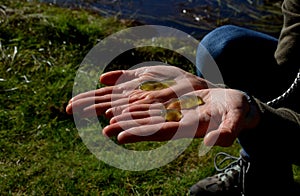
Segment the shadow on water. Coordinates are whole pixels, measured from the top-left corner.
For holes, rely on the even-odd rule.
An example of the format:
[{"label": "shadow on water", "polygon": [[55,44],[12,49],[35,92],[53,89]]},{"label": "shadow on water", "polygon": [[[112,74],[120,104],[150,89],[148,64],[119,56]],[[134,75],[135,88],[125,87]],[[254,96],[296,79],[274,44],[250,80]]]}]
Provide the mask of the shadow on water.
[{"label": "shadow on water", "polygon": [[282,23],[281,6],[282,0],[167,0],[155,0],[151,1],[145,0],[40,0],[43,2],[53,3],[64,7],[81,8],[87,8],[103,16],[115,16],[122,19],[128,19],[136,21],[143,24],[163,25],[176,28],[192,35],[197,38],[200,38],[209,31],[219,26],[227,24],[233,24],[249,28],[277,36],[280,31]]}]

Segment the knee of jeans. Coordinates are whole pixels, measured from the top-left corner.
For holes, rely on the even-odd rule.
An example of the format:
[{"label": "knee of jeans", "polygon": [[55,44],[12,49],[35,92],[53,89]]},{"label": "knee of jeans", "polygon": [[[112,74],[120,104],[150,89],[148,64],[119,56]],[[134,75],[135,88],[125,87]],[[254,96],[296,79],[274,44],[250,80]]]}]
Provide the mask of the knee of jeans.
[{"label": "knee of jeans", "polygon": [[213,58],[215,58],[219,55],[230,45],[236,40],[240,37],[241,31],[241,27],[236,26],[232,25],[225,25],[215,29],[209,33],[201,40],[200,44],[207,49],[210,54],[211,54]]},{"label": "knee of jeans", "polygon": [[207,59],[207,55],[211,59],[217,59],[225,50],[230,41],[231,42],[233,38],[232,32],[236,32],[239,27],[232,25],[225,25],[215,29],[206,35],[201,41],[198,47],[197,51],[196,60],[197,74],[199,77],[203,77],[201,71],[205,64],[207,64],[207,62],[203,59]]}]

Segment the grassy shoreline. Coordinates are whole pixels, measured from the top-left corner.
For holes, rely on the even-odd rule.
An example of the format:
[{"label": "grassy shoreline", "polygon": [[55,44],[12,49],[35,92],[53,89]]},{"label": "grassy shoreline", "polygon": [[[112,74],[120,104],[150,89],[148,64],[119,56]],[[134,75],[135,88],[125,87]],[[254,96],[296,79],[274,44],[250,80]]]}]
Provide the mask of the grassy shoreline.
[{"label": "grassy shoreline", "polygon": [[[73,82],[77,68],[88,51],[101,39],[130,25],[122,23],[114,18],[104,18],[83,10],[69,10],[46,4],[8,1],[0,4],[6,6],[7,21],[1,24],[0,39],[0,76],[1,105],[0,110],[0,191],[1,195],[148,195],[169,195],[177,193],[184,195],[190,185],[198,179],[197,171],[191,175],[185,175],[198,167],[197,155],[194,161],[186,154],[173,163],[162,168],[144,172],[133,172],[120,170],[110,166],[95,158],[81,141],[71,116],[66,115],[65,108],[67,102],[71,97]],[[134,147],[137,149],[144,149],[148,144],[141,143]],[[197,143],[195,142],[193,149],[197,148]],[[187,168],[180,166],[186,164]]]},{"label": "grassy shoreline", "polygon": [[[111,34],[132,25],[126,22],[121,22],[115,18],[104,18],[88,11],[79,9],[73,10],[61,8],[51,5],[34,2],[20,1],[8,1],[0,0],[0,5],[6,5],[6,21],[0,23],[0,96],[1,100],[0,117],[0,195],[186,195],[188,188],[199,179],[214,173],[213,158],[218,151],[223,151],[238,154],[239,148],[237,144],[228,149],[216,147],[204,157],[198,157],[198,150],[201,140],[194,140],[187,150],[171,163],[163,167],[149,171],[137,172],[126,171],[114,168],[97,159],[86,147],[79,136],[72,117],[65,114],[65,107],[71,96],[74,78],[79,65],[86,54],[98,41]],[[154,143],[142,143],[129,146],[136,149],[145,149]],[[173,63],[180,63],[178,58],[172,58]],[[300,173],[295,167],[295,174]]]}]

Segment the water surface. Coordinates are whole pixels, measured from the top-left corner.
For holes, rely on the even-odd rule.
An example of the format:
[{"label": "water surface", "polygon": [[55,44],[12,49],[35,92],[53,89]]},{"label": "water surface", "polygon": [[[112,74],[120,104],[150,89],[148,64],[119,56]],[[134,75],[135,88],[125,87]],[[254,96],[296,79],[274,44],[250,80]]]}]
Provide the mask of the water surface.
[{"label": "water surface", "polygon": [[229,24],[233,24],[250,28],[274,35],[278,35],[282,22],[282,18],[280,10],[281,1],[275,0],[270,3],[266,0],[96,0],[40,0],[42,1],[56,4],[67,7],[82,7],[90,9],[98,13],[103,16],[116,16],[123,19],[132,19],[144,24],[164,25],[184,31],[196,37],[202,37],[204,34],[220,25]]}]

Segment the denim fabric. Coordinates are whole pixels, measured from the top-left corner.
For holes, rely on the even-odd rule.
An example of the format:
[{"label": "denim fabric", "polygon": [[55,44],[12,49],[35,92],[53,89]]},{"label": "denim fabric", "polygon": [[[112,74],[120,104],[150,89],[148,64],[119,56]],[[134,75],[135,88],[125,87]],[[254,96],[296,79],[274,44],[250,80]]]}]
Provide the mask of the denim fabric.
[{"label": "denim fabric", "polygon": [[[214,83],[224,83],[231,88],[235,88],[249,93],[262,100],[270,100],[280,93],[274,88],[272,82],[281,75],[279,66],[277,64],[274,55],[277,45],[277,39],[268,35],[248,29],[231,25],[225,25],[214,30],[205,36],[200,43],[197,52],[196,64],[198,76],[202,77]],[[249,156],[247,152],[243,151],[243,156]],[[222,78],[215,76],[221,74]],[[247,142],[247,140],[243,140],[243,142]],[[218,67],[217,72],[215,67]]]},{"label": "denim fabric", "polygon": [[222,75],[222,80],[228,87],[238,89],[246,92],[265,102],[270,100],[282,94],[291,84],[295,77],[290,73],[298,73],[296,72],[291,72],[290,68],[279,66],[277,63],[274,54],[278,44],[278,40],[272,36],[248,29],[231,25],[227,25],[218,28],[206,35],[202,40],[198,48],[196,63],[198,75],[203,77],[208,80],[215,83],[221,83],[219,77],[215,77],[211,72],[212,65],[206,60],[208,59],[207,55],[203,50],[207,50],[217,65]]},{"label": "denim fabric", "polygon": [[[263,101],[268,101],[278,96],[287,89],[294,79],[294,75],[291,74],[296,72],[287,67],[283,67],[278,65],[274,56],[274,53],[277,47],[278,40],[271,36],[258,32],[244,28],[230,25],[226,25],[218,28],[206,35],[200,43],[198,49],[196,63],[198,75],[212,82],[217,83],[224,82],[228,87],[240,90],[248,93]],[[218,68],[223,78],[222,82],[218,77],[214,77],[210,70],[215,64]],[[252,141],[248,141],[247,139],[243,139],[240,143],[242,147],[254,145]],[[245,150],[241,150],[243,155],[249,157],[253,157],[253,155],[249,154]]]}]

